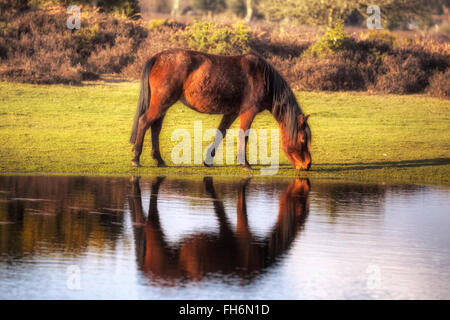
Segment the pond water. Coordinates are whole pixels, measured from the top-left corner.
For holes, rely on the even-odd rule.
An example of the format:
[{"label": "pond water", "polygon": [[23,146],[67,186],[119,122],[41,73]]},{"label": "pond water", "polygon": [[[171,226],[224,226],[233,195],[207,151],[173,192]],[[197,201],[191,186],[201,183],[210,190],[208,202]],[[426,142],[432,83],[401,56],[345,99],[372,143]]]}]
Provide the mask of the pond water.
[{"label": "pond water", "polygon": [[444,187],[384,184],[363,184],[300,179],[240,180],[212,178],[183,179],[163,178],[38,177],[32,176],[0,176],[0,299],[251,299],[431,299],[450,299],[450,188]]}]

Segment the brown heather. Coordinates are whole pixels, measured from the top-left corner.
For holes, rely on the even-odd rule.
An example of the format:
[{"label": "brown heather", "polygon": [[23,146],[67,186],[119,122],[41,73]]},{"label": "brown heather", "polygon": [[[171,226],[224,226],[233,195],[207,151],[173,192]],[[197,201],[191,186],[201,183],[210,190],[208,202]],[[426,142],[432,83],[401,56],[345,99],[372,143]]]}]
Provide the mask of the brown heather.
[{"label": "brown heather", "polygon": [[[56,7],[26,12],[18,15],[7,14],[0,17],[0,80],[37,83],[60,83],[79,84],[83,80],[99,78],[103,74],[116,74],[127,78],[138,79],[145,61],[159,51],[184,45],[173,41],[173,36],[184,29],[185,25],[166,20],[147,22],[129,20],[96,12],[82,12],[81,30],[69,30],[66,26],[67,15],[63,9]],[[329,91],[352,90],[402,94],[426,92],[431,95],[446,98],[450,98],[450,45],[447,39],[429,39],[399,35],[386,31],[379,33],[374,31],[354,34],[348,39],[344,50],[323,56],[315,56],[308,53],[310,47],[320,36],[318,29],[307,27],[283,26],[257,22],[252,25],[252,34],[248,49],[259,53],[275,66],[295,90],[325,90]]]},{"label": "brown heather", "polygon": [[450,70],[448,69],[444,72],[437,72],[432,76],[430,77],[429,81],[428,92],[430,95],[445,98],[450,98]]}]

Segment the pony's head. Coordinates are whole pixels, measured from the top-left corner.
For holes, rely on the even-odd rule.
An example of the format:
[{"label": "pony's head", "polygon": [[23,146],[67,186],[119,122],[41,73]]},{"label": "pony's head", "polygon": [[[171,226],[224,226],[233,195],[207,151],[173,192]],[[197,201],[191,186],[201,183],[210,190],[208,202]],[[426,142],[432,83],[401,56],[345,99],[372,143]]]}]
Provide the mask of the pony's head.
[{"label": "pony's head", "polygon": [[311,131],[307,122],[309,115],[305,116],[302,112],[300,107],[293,92],[286,81],[279,72],[277,72],[265,59],[259,58],[264,67],[265,82],[268,94],[272,99],[271,112],[280,125],[282,133],[282,137],[283,149],[293,166],[298,170],[309,170],[312,162],[310,149],[311,145]]},{"label": "pony's head", "polygon": [[282,137],[283,149],[293,166],[298,170],[309,170],[312,162],[310,147],[311,149],[311,131],[307,122],[309,115],[300,114],[296,123],[297,127],[296,133],[294,137],[286,133],[285,128],[282,128]]}]

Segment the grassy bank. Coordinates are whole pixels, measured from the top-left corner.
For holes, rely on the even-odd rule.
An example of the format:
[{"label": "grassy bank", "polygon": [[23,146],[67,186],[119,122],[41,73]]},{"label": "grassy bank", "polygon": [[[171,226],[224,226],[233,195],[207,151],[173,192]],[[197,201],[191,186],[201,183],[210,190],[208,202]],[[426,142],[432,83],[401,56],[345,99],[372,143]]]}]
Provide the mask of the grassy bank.
[{"label": "grassy bank", "polygon": [[[86,83],[82,86],[42,85],[0,83],[0,170],[1,174],[14,173],[40,173],[114,175],[205,175],[234,176],[259,175],[260,171],[246,172],[234,165],[225,165],[207,168],[200,165],[176,166],[171,163],[171,151],[178,141],[171,141],[173,129],[185,128],[193,132],[193,120],[202,120],[203,130],[217,127],[221,116],[210,116],[197,113],[180,104],[170,110],[164,122],[161,137],[161,152],[169,167],[157,168],[150,156],[150,135],[147,136],[142,159],[143,168],[138,169],[130,167],[131,147],[128,140],[138,94],[138,82],[111,80]],[[365,93],[326,93],[298,92],[297,96],[305,112],[311,114],[310,123],[313,134],[313,170],[299,175],[316,178],[343,178],[355,180],[388,181],[423,183],[450,184],[450,168],[449,125],[450,101],[416,95],[403,96],[391,95],[369,95]],[[270,113],[262,113],[256,119],[252,128],[278,128]],[[277,175],[294,176],[299,174],[289,165],[284,153],[280,152],[281,167]]]}]

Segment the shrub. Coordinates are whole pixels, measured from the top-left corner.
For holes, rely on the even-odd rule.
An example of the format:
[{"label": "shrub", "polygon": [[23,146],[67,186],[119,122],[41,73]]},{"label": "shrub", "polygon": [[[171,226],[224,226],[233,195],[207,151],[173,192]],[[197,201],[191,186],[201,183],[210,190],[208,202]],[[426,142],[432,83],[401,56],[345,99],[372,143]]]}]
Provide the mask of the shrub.
[{"label": "shrub", "polygon": [[125,37],[121,36],[123,37],[117,38],[113,46],[108,46],[105,48],[99,48],[93,52],[91,54],[87,60],[86,66],[86,70],[93,74],[112,73],[118,73],[126,66],[131,63],[134,59],[133,48],[133,44],[130,38]]},{"label": "shrub", "polygon": [[0,57],[3,61],[0,71],[0,79],[38,83],[78,83],[83,79],[89,79],[98,78],[100,73],[120,72],[124,67],[133,62],[135,50],[147,35],[146,29],[138,24],[122,19],[116,19],[105,14],[95,13],[82,14],[81,29],[77,30],[71,30],[65,27],[67,18],[64,8],[54,8],[50,10],[32,10],[6,17],[6,22],[0,24]]},{"label": "shrub", "polygon": [[387,93],[394,93],[399,94],[423,92],[427,84],[426,72],[421,67],[421,61],[416,57],[410,55],[405,58],[398,54],[396,55],[390,55],[385,57],[375,87],[379,91]]},{"label": "shrub", "polygon": [[430,95],[442,98],[450,98],[450,69],[448,69],[444,72],[437,72],[432,76],[430,77],[429,81],[429,85],[427,89],[427,91]]},{"label": "shrub", "polygon": [[181,30],[184,30],[185,26],[179,23],[162,24],[158,27],[150,29],[146,38],[139,42],[138,46],[132,53],[134,58],[132,63],[126,66],[121,72],[122,75],[130,78],[139,79],[142,71],[142,68],[147,60],[157,53],[167,49],[176,47],[177,45],[175,42],[171,41],[171,37]]},{"label": "shrub", "polygon": [[3,12],[18,12],[23,11],[30,8],[29,1],[27,0],[1,0],[0,3],[0,14],[3,14]]},{"label": "shrub", "polygon": [[44,49],[34,51],[33,60],[32,60],[21,54],[10,60],[9,68],[3,71],[1,75],[3,79],[25,82],[48,84],[55,83],[60,83],[75,84],[80,83],[83,78],[83,72],[80,65],[73,66],[68,56],[68,51],[64,50],[60,50],[48,51]]},{"label": "shrub", "polygon": [[329,91],[348,90],[362,90],[366,89],[366,85],[362,71],[357,64],[355,64],[343,57],[332,57],[324,59],[315,58],[311,59],[299,59],[292,67],[292,72],[295,79],[292,81],[296,89],[305,90],[325,90]]},{"label": "shrub", "polygon": [[185,25],[176,21],[172,19],[153,19],[155,20],[151,20],[147,25],[147,28],[150,30],[162,29],[167,26],[168,30],[167,31],[183,28],[185,27]]},{"label": "shrub", "polygon": [[379,30],[373,29],[366,33],[362,33],[360,36],[360,39],[363,40],[370,42],[375,42],[389,46],[391,48],[393,47],[395,39],[396,39],[392,33],[388,30]]},{"label": "shrub", "polygon": [[151,30],[161,28],[161,27],[166,25],[167,21],[166,19],[152,19],[148,24],[148,29]]},{"label": "shrub", "polygon": [[80,63],[89,57],[90,53],[95,49],[97,45],[101,43],[106,41],[103,40],[104,34],[100,34],[98,30],[98,24],[91,27],[83,27],[78,30],[76,30],[71,34],[66,34],[67,41],[77,54],[76,56],[73,56],[73,64]]},{"label": "shrub", "polygon": [[310,55],[317,57],[326,57],[345,50],[349,49],[352,42],[352,39],[345,34],[343,21],[339,20],[335,22],[333,27],[329,28],[324,35],[320,38],[305,52],[305,56]]},{"label": "shrub", "polygon": [[172,38],[172,42],[187,46],[191,49],[217,54],[237,54],[245,52],[249,49],[251,34],[250,28],[243,24],[234,24],[231,26],[220,26],[212,22],[204,22],[196,21],[193,25],[185,27],[185,30],[178,33]]},{"label": "shrub", "polygon": [[72,36],[80,42],[80,43],[85,44],[89,44],[93,43],[97,40],[99,39],[98,24],[95,25],[91,27],[83,27],[78,30],[75,30],[75,31]]}]

